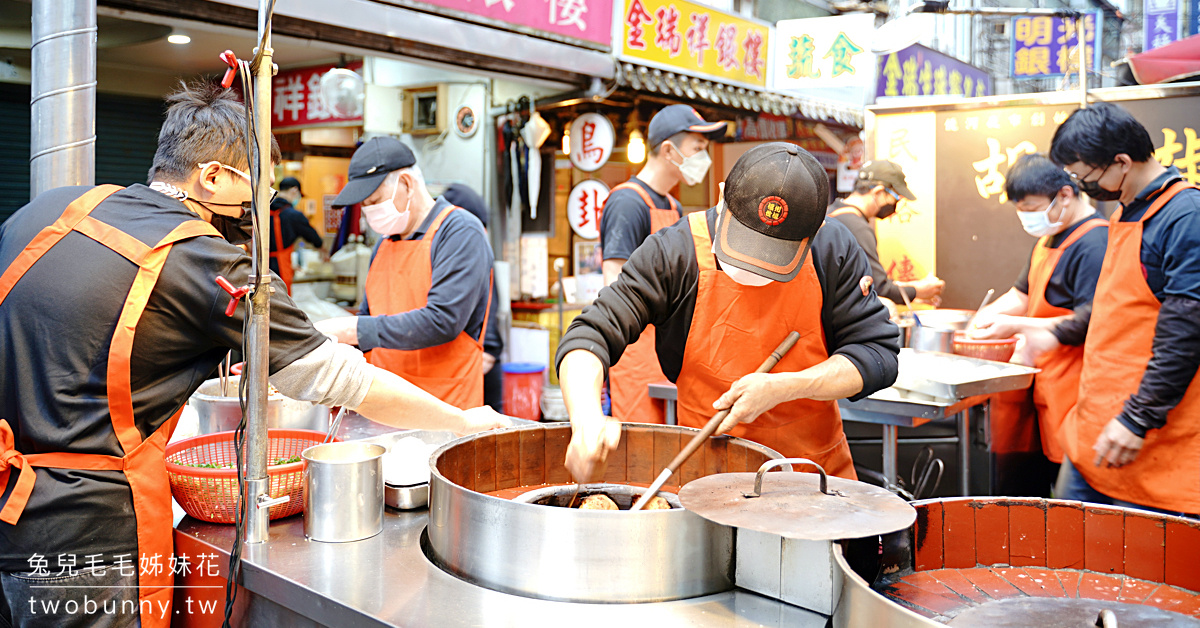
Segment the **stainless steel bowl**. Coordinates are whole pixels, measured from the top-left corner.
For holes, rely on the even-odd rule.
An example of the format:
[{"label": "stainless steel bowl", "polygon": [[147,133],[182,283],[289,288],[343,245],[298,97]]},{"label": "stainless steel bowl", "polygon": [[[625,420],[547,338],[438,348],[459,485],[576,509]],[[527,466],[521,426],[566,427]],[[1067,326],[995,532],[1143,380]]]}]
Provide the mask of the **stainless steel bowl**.
[{"label": "stainless steel bowl", "polygon": [[[710,522],[682,508],[653,511],[585,511],[523,503],[485,493],[507,489],[571,483],[563,462],[571,432],[569,425],[545,424],[509,428],[463,438],[444,445],[431,456],[430,519],[428,530],[430,558],[442,568],[466,580],[491,589],[529,597],[576,602],[658,602],[712,594],[732,588],[732,529]],[[604,482],[648,485],[697,430],[675,426],[624,424],[621,446],[611,455]],[[752,442],[733,438],[712,439],[672,478],[678,485],[714,473],[755,470],[764,460],[781,457],[776,452]]]},{"label": "stainless steel bowl", "polygon": [[916,351],[925,352],[954,353],[954,339],[955,329],[934,327],[923,324],[910,329],[909,346]]},{"label": "stainless steel bowl", "polygon": [[919,318],[922,326],[940,328],[947,328],[957,330],[965,330],[968,323],[975,312],[970,310],[954,309],[933,309],[931,310],[919,310],[915,312]]},{"label": "stainless steel bowl", "polygon": [[[235,430],[239,424],[242,414],[237,392],[239,376],[234,375],[228,379],[228,396],[221,394],[219,379],[208,380],[201,385],[189,400],[189,404],[196,410],[199,422],[199,435]],[[309,402],[295,400],[276,393],[268,397],[267,418],[268,429],[306,429],[324,432],[328,430],[330,419],[330,408]]]}]

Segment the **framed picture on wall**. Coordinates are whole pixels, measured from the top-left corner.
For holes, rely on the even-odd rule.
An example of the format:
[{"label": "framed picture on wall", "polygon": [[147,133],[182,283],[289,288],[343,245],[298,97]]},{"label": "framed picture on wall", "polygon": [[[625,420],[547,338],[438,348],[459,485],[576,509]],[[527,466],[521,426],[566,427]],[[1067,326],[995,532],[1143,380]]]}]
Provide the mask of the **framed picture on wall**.
[{"label": "framed picture on wall", "polygon": [[602,274],[602,262],[600,244],[598,240],[587,240],[574,242],[574,253],[573,274],[577,277],[587,274]]}]

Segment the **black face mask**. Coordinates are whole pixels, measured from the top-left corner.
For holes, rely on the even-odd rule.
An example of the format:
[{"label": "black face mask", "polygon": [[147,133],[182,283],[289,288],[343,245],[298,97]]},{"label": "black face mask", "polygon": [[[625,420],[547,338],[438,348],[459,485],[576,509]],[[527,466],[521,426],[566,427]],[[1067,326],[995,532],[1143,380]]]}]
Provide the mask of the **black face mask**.
[{"label": "black face mask", "polygon": [[1078,181],[1077,184],[1080,189],[1090,197],[1098,201],[1115,201],[1119,199],[1121,195],[1121,187],[1125,178],[1123,174],[1121,181],[1116,190],[1109,190],[1101,187],[1098,181]]},{"label": "black face mask", "polygon": [[[242,217],[233,217],[221,214],[214,211],[210,223],[225,240],[234,245],[246,244],[252,240],[253,226],[252,212],[244,205],[237,205],[243,209]],[[232,206],[227,204],[194,201],[203,205]]]},{"label": "black face mask", "polygon": [[886,219],[897,212],[898,203],[891,203],[891,204],[880,207],[876,215],[876,219]]}]

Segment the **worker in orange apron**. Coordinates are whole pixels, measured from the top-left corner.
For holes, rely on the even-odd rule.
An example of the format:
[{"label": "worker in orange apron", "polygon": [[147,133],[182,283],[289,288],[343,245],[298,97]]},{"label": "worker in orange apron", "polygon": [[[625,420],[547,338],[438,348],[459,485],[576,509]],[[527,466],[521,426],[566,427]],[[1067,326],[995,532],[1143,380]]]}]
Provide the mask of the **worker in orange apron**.
[{"label": "worker in orange apron", "polygon": [[451,405],[464,409],[483,405],[483,342],[491,296],[493,255],[481,222],[467,211],[430,196],[411,149],[394,138],[378,137],[365,142],[353,155],[349,168],[349,182],[334,201],[335,207],[362,203],[362,212],[371,228],[383,236],[372,259],[359,316],[328,319],[317,324],[317,328],[345,343],[358,345],[368,356],[369,361],[400,376]]},{"label": "worker in orange apron", "polygon": [[294,274],[292,256],[296,241],[302,238],[318,250],[323,249],[323,240],[304,215],[294,206],[303,197],[299,181],[293,177],[287,177],[280,182],[276,198],[271,202],[270,211],[271,218],[270,267],[283,281],[290,295]]},{"label": "worker in orange apron", "polygon": [[[1026,232],[1039,238],[1027,266],[1011,289],[979,312],[972,335],[987,338],[998,317],[1055,318],[1070,315],[1093,300],[1107,241],[1107,221],[1077,195],[1077,186],[1061,168],[1042,155],[1031,154],[1022,156],[1008,172],[1005,189]],[[1037,358],[1034,365],[1041,370],[1029,389],[1000,394],[992,402],[991,415],[992,451],[998,455],[1040,451],[1052,465],[1035,465],[1021,458],[1022,477],[1037,484],[1008,487],[1002,494],[1048,496],[1062,460],[1062,448],[1058,441],[1058,431],[1068,411],[1076,404],[1084,346],[1062,346]]]},{"label": "worker in orange apron", "polygon": [[[1059,496],[1200,516],[1200,377],[1196,376],[1200,361],[1200,192],[1173,167],[1165,168],[1156,160],[1150,134],[1133,116],[1115,104],[1097,103],[1075,112],[1057,129],[1050,156],[1075,178],[1080,188],[1094,199],[1122,203],[1110,222],[1108,245],[1086,333],[1078,402],[1065,420],[1060,435],[1066,456],[1059,477]],[[1067,344],[1083,317],[1079,314],[1054,328],[1052,337]]]},{"label": "worker in orange apron", "polygon": [[[828,184],[823,168],[808,152],[790,143],[766,143],[750,150],[732,167],[718,208],[692,214],[640,247],[625,265],[621,277],[573,322],[558,350],[559,375],[574,430],[566,465],[578,481],[591,481],[609,453],[619,444],[619,424],[599,414],[599,385],[607,361],[624,349],[629,330],[657,321],[660,344],[675,350],[658,352],[663,372],[679,386],[679,423],[694,427],[703,426],[719,409],[731,410],[719,431],[748,438],[790,457],[808,457],[839,477],[856,478],[836,401],[842,398],[861,398],[893,383],[898,365],[898,330],[867,280],[871,266],[849,230],[836,221],[824,221]],[[793,330],[801,337],[769,375],[753,372]]]},{"label": "worker in orange apron", "polygon": [[[724,134],[728,125],[724,122],[709,123],[688,105],[671,105],[661,110],[652,118],[648,130],[650,153],[645,166],[634,178],[613,188],[600,210],[600,232],[605,286],[616,280],[626,260],[650,235],[674,224],[681,216],[680,203],[668,193],[681,182],[695,186],[703,180],[711,164],[707,149],[710,140]],[[638,341],[628,346],[608,374],[613,416],[625,421],[662,424],[666,422],[663,402],[649,398],[647,385],[667,379],[657,364],[655,328],[650,324],[643,331]]]}]

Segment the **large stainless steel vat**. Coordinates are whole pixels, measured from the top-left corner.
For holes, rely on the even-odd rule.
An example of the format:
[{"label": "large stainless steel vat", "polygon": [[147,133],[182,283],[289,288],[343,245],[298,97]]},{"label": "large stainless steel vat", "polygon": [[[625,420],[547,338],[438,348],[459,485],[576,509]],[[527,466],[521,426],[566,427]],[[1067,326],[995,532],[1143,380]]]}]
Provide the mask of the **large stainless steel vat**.
[{"label": "large stainless steel vat", "polygon": [[[569,425],[533,425],[484,433],[448,443],[432,454],[429,539],[432,560],[465,580],[492,589],[535,598],[579,602],[658,602],[712,594],[732,588],[733,530],[706,520],[684,509],[633,512],[621,511],[584,511],[517,502],[486,494],[501,489],[571,482],[563,463],[571,432]],[[624,424],[621,447],[611,455],[604,482],[648,485],[697,430],[674,426]],[[715,473],[752,471],[780,454],[760,445],[736,438],[713,438],[674,475],[675,486]]]}]

